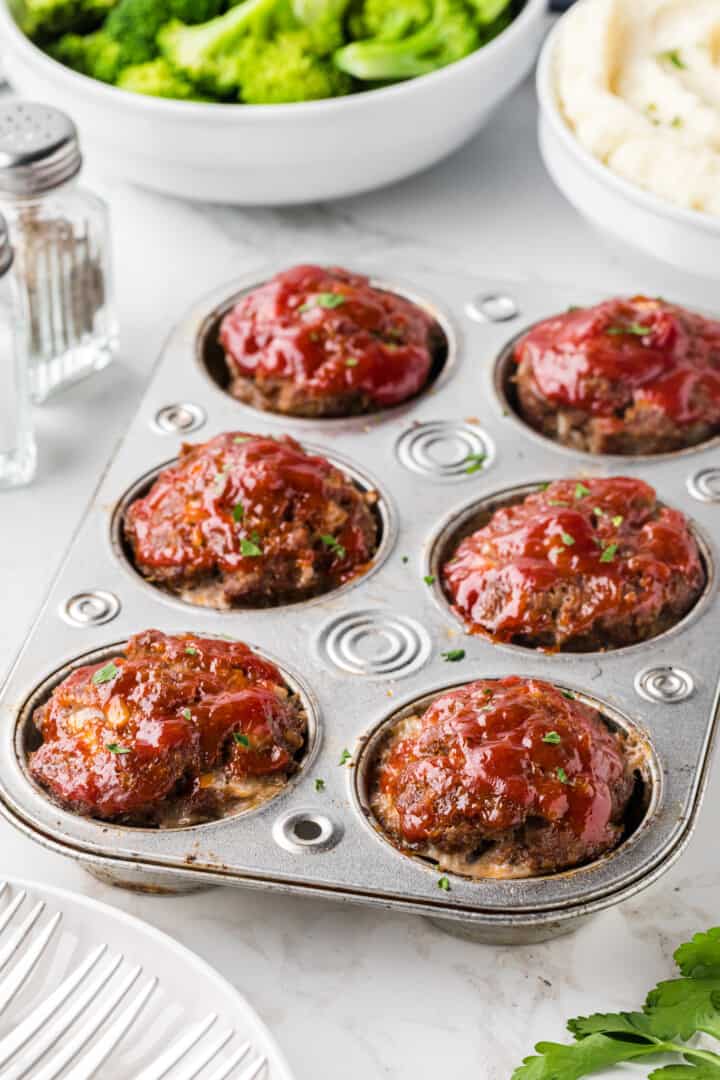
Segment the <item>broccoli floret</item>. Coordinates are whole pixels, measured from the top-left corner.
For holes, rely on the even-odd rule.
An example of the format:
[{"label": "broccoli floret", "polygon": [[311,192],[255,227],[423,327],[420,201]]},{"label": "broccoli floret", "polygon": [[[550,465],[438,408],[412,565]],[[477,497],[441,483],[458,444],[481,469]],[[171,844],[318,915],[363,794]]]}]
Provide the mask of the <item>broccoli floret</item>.
[{"label": "broccoli floret", "polygon": [[117,80],[117,86],[128,91],[153,96],[185,100],[205,100],[198,95],[191,84],[175,73],[163,58],[157,58],[148,62],[128,67],[121,71]]},{"label": "broccoli floret", "polygon": [[396,40],[414,33],[427,23],[432,13],[431,0],[365,0],[363,7],[351,20],[351,29],[354,39],[379,38],[383,40]]},{"label": "broccoli floret", "polygon": [[502,17],[500,16],[511,15],[510,9],[512,5],[512,0],[465,0],[471,9],[479,23],[483,26],[488,26],[494,23]]},{"label": "broccoli floret", "polygon": [[47,42],[67,32],[88,32],[98,28],[117,0],[11,0],[11,10],[16,21],[26,35],[40,42]]},{"label": "broccoli floret", "polygon": [[358,79],[368,81],[382,81],[406,79],[426,74],[462,58],[476,49],[480,43],[479,30],[464,4],[458,0],[433,0],[431,18],[420,30],[397,40],[374,38],[353,43],[338,50],[333,57],[339,69]]},{"label": "broccoli floret", "polygon": [[244,0],[224,14],[198,26],[189,26],[178,20],[172,20],[159,32],[157,40],[160,51],[174,70],[201,89],[224,98],[240,90],[240,66],[242,62],[239,52],[241,43],[251,32],[261,38],[269,36],[272,26],[272,17],[277,5],[277,0]]},{"label": "broccoli floret", "polygon": [[249,104],[272,104],[328,98],[348,93],[352,86],[348,76],[336,69],[330,60],[318,56],[312,52],[312,35],[305,30],[283,32],[269,42],[250,38],[242,52],[240,69],[241,89],[241,100]]},{"label": "broccoli floret", "polygon": [[344,22],[350,0],[293,0],[292,9],[295,19],[310,35],[312,50],[321,56],[329,55],[344,44],[346,37],[344,29]]},{"label": "broccoli floret", "polygon": [[203,22],[216,16],[221,9],[222,0],[121,0],[106,19],[103,29],[113,38],[122,44],[126,65],[139,64],[154,58],[158,52],[156,40],[159,29],[174,17],[190,24]]},{"label": "broccoli floret", "polygon": [[122,46],[102,30],[84,36],[72,33],[65,34],[55,43],[48,48],[48,54],[65,65],[80,73],[108,83],[114,83],[123,65]]}]

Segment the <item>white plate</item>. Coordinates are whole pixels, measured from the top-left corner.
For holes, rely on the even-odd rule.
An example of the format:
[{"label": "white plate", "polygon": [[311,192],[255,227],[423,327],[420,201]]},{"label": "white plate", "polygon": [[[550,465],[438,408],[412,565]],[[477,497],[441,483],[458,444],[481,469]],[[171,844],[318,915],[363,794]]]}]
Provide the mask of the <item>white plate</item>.
[{"label": "white plate", "polygon": [[[95,1080],[132,1080],[191,1024],[217,1013],[213,1033],[233,1028],[234,1036],[206,1069],[198,1074],[198,1080],[211,1075],[246,1040],[253,1048],[230,1078],[241,1075],[244,1068],[259,1057],[266,1057],[268,1064],[257,1080],[293,1080],[292,1074],[271,1034],[240,993],[194,953],[144,922],[97,901],[59,889],[7,878],[7,887],[0,896],[0,916],[22,889],[28,896],[0,938],[0,949],[34,904],[43,900],[46,906],[35,927],[45,927],[56,912],[62,917],[45,954],[21,991],[0,1017],[0,1040],[32,1012],[98,945],[107,944],[109,954],[123,954],[122,970],[140,964],[144,970],[135,987],[143,986],[154,976],[158,984],[135,1023],[95,1075]],[[4,978],[13,970],[11,966],[0,974],[0,991]],[[40,1064],[34,1066],[28,1076],[34,1076]],[[122,1004],[131,1001],[132,990]],[[177,1074],[170,1070],[167,1080]]]}]

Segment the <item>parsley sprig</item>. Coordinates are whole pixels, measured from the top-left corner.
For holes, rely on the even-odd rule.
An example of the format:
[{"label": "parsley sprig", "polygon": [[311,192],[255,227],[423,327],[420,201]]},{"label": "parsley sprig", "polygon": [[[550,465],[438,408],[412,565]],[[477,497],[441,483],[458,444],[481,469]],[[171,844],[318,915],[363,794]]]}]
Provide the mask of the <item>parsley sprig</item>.
[{"label": "parsley sprig", "polygon": [[566,1026],[576,1041],[570,1044],[543,1042],[536,1044],[537,1056],[530,1056],[512,1073],[512,1080],[576,1080],[614,1065],[652,1055],[682,1054],[685,1064],[659,1065],[649,1075],[649,1080],[720,1080],[720,1054],[685,1044],[698,1032],[720,1039],[720,926],[695,936],[676,950],[674,958],[680,972],[680,977],[660,982],[647,996],[642,1012],[599,1013],[569,1020]]}]

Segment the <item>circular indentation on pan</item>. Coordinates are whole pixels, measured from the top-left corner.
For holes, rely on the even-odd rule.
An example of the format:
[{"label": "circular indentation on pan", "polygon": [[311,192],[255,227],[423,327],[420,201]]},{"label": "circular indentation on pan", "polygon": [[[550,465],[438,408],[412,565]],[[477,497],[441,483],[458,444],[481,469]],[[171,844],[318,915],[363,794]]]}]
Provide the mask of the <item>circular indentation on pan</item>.
[{"label": "circular indentation on pan", "polygon": [[702,442],[675,450],[648,454],[592,453],[580,447],[567,446],[535,429],[525,418],[521,412],[515,382],[517,367],[513,354],[520,339],[533,329],[536,323],[527,326],[507,343],[496,359],[493,374],[493,387],[496,398],[504,416],[527,437],[562,454],[575,458],[580,454],[583,459],[607,463],[615,467],[623,463],[657,462],[694,454],[712,447],[720,447],[720,432]]},{"label": "circular indentation on pan", "polygon": [[275,821],[272,830],[273,838],[278,845],[293,854],[309,854],[325,851],[335,846],[343,836],[342,826],[323,813],[320,813],[313,809],[297,809],[284,814]]},{"label": "circular indentation on pan", "polygon": [[[600,699],[554,681],[552,685],[598,712],[609,729],[625,736],[635,779],[634,788],[624,814],[625,833],[619,844],[611,851],[590,862],[554,874],[536,875],[535,879],[549,881],[583,873],[592,873],[593,868],[603,866],[631,844],[636,834],[650,822],[662,800],[662,769],[649,739],[627,715]],[[482,881],[505,882],[510,890],[519,878],[494,878],[474,877],[444,865],[433,857],[405,848],[386,832],[372,809],[373,773],[379,757],[396,726],[410,717],[422,715],[440,696],[466,686],[468,681],[443,686],[404,704],[379,721],[363,739],[360,748],[353,755],[355,767],[351,772],[351,794],[355,809],[377,840],[397,854],[437,873],[441,871],[481,885]],[[495,680],[498,676],[484,674],[483,679]]]},{"label": "circular indentation on pan", "polygon": [[341,614],[329,622],[321,629],[316,642],[317,653],[323,662],[339,671],[372,678],[404,676],[417,670],[425,664],[430,656],[432,644],[428,632],[412,618],[380,610],[367,609]]},{"label": "circular indentation on pan", "polygon": [[702,502],[720,502],[720,467],[709,467],[699,470],[688,478],[687,487],[692,496]]},{"label": "circular indentation on pan", "polygon": [[465,304],[465,311],[468,317],[477,322],[484,323],[491,322],[495,323],[509,321],[519,316],[520,312],[515,300],[510,295],[499,293],[477,295]]},{"label": "circular indentation on pan", "polygon": [[152,420],[153,429],[162,434],[187,434],[203,426],[206,420],[206,413],[200,406],[190,403],[175,403],[159,409]]},{"label": "circular indentation on pan", "polygon": [[120,601],[114,593],[103,590],[93,590],[75,594],[60,606],[60,615],[70,626],[85,627],[104,624],[115,618],[119,612],[121,607]]},{"label": "circular indentation on pan", "polygon": [[[125,652],[127,641],[122,640],[79,655],[61,666],[36,686],[18,711],[15,730],[15,752],[21,771],[35,798],[49,802],[70,821],[79,817],[103,830],[107,829],[109,823],[103,820],[86,817],[64,809],[33,779],[28,766],[28,756],[42,744],[42,736],[33,721],[34,712],[46,703],[59,685],[78,668],[107,663]],[[162,829],[193,830],[215,827],[222,821],[229,823],[258,812],[294,787],[305,773],[315,757],[320,743],[319,707],[312,691],[297,674],[264,650],[252,644],[253,653],[276,665],[289,692],[298,699],[306,718],[306,732],[303,746],[297,751],[294,761],[295,770],[280,787],[259,795],[245,807],[241,804],[216,818],[192,824],[163,824]],[[112,829],[134,833],[141,831],[157,834],[158,826],[119,824],[112,822]],[[214,635],[210,633],[197,636],[227,640],[227,635]]]},{"label": "circular indentation on pan", "polygon": [[178,463],[178,459],[172,459],[144,474],[128,489],[116,505],[111,519],[110,540],[115,554],[121,564],[141,586],[167,602],[195,611],[216,611],[225,614],[243,610],[247,611],[275,613],[281,610],[319,603],[348,591],[363,583],[383,564],[393,547],[397,536],[397,517],[393,506],[374,479],[343,458],[318,446],[303,442],[303,449],[309,453],[323,457],[344,474],[361,492],[373,494],[376,498],[371,507],[377,526],[377,545],[375,553],[368,566],[348,581],[326,592],[307,598],[264,607],[248,605],[229,608],[198,604],[180,596],[158,583],[151,582],[136,568],[131,547],[124,534],[123,522],[129,506],[134,502],[146,496],[162,472]]},{"label": "circular indentation on pan", "polygon": [[[238,406],[250,409],[266,419],[271,417],[289,422],[331,425],[347,425],[349,420],[363,421],[371,418],[394,414],[416,401],[449,376],[456,362],[458,353],[457,335],[451,320],[444,311],[421,295],[392,282],[371,278],[370,284],[375,288],[395,295],[414,304],[430,314],[437,327],[429,375],[422,389],[416,394],[397,405],[384,408],[378,407],[359,414],[320,417],[288,415],[269,410],[264,410],[235,399]],[[246,295],[266,283],[268,279],[264,278],[236,292],[210,312],[203,321],[197,335],[195,351],[197,363],[213,384],[230,397],[231,379],[224,353],[219,341],[220,326],[225,315]]]},{"label": "circular indentation on pan", "polygon": [[665,665],[646,669],[638,673],[635,679],[635,687],[638,694],[646,700],[654,703],[669,704],[681,703],[689,699],[695,692],[695,681],[692,675],[684,669],[670,665]]},{"label": "circular indentation on pan", "polygon": [[[461,541],[488,523],[496,511],[521,502],[529,495],[542,489],[547,484],[534,482],[498,491],[473,501],[449,516],[439,527],[430,542],[426,574],[433,579],[432,585],[433,597],[440,608],[467,629],[465,619],[454,609],[442,586],[442,568],[452,557]],[[692,521],[688,519],[688,525],[697,544],[705,574],[704,587],[688,612],[676,622],[653,636],[635,643],[602,650],[564,648],[559,651],[547,650],[548,659],[561,655],[597,655],[606,651],[615,654],[646,648],[683,630],[704,611],[714,587],[715,569],[710,547],[703,535]],[[497,647],[524,652],[542,650],[533,644],[493,642]]]},{"label": "circular indentation on pan", "polygon": [[451,481],[470,477],[489,466],[494,456],[494,448],[488,436],[480,429],[471,424],[450,420],[440,420],[415,424],[402,433],[396,444],[396,453],[401,463],[410,470],[433,479]]}]

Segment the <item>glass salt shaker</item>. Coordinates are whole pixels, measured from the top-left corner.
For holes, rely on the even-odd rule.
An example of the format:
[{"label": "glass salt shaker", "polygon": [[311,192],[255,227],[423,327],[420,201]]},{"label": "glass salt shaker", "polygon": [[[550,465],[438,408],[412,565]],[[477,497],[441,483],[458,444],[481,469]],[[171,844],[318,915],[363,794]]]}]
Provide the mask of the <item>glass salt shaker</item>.
[{"label": "glass salt shaker", "polygon": [[6,222],[0,216],[0,490],[27,484],[35,474],[36,450],[32,424],[27,341],[27,313],[24,307],[23,292],[18,288],[13,269],[13,251]]},{"label": "glass salt shaker", "polygon": [[15,278],[28,314],[28,337],[31,395],[34,402],[42,402],[55,392],[107,366],[117,348],[117,328],[113,307],[107,206],[99,197],[77,185],[76,180],[83,163],[75,124],[63,112],[45,105],[19,102],[0,107],[0,209],[8,221],[15,258]]}]

